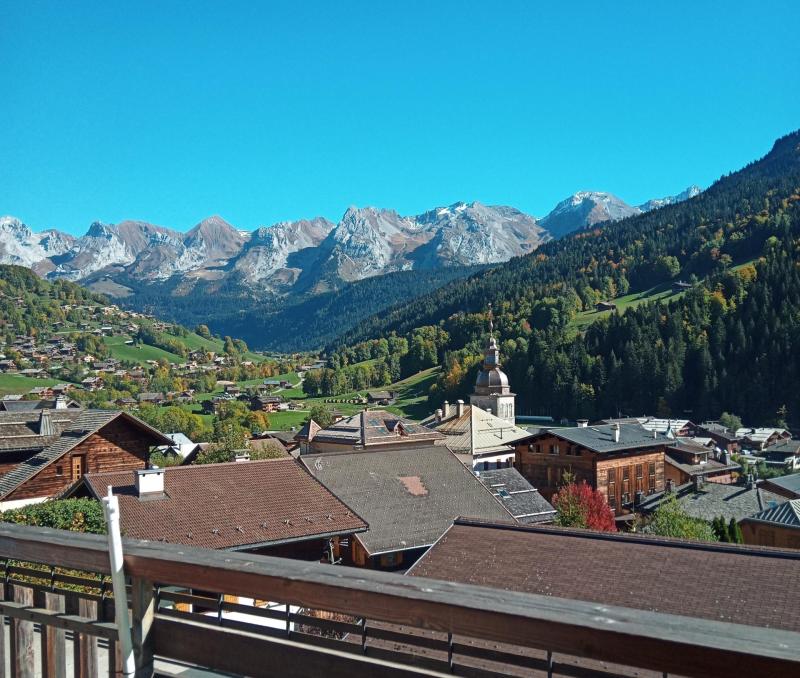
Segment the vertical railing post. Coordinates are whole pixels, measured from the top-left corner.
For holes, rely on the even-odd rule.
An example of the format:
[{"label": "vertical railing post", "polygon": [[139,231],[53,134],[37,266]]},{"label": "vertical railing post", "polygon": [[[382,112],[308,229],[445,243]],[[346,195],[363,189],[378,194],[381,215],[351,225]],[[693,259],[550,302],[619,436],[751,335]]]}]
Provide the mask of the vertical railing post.
[{"label": "vertical railing post", "polygon": [[291,635],[291,615],[290,606],[288,602],[285,607],[286,634],[289,638]]},{"label": "vertical railing post", "polygon": [[453,642],[453,637],[452,632],[448,632],[447,642],[448,644],[448,665],[450,673],[454,672]]},{"label": "vertical railing post", "polygon": [[136,666],[136,678],[152,678],[154,670],[153,639],[151,631],[155,613],[155,599],[153,582],[142,578],[134,577],[132,581],[131,599],[133,648]]},{"label": "vertical railing post", "polygon": [[[0,678],[6,678],[6,672],[5,667],[6,665],[6,652],[7,654],[5,638],[5,616],[0,613]],[[3,575],[2,582],[0,582],[0,600],[6,600],[8,589],[6,582],[7,576],[8,561],[3,559]]]},{"label": "vertical railing post", "polygon": [[[41,671],[43,678],[66,678],[66,639],[64,630],[42,624],[40,636]],[[37,606],[55,612],[64,612],[64,601],[62,596],[52,592],[41,591],[36,594],[35,598]]]},{"label": "vertical railing post", "polygon": [[[98,674],[98,648],[97,637],[89,634],[75,634],[79,649],[76,653],[76,660],[79,660],[75,667],[75,678],[96,678]],[[94,620],[98,618],[98,608],[97,601],[84,598],[80,598],[78,602],[78,612],[81,617]]]},{"label": "vertical railing post", "polygon": [[[12,618],[10,634],[11,646],[11,660],[10,665],[12,678],[35,678],[35,663],[34,626],[33,622],[19,620]],[[24,586],[12,585],[14,601],[29,606],[33,606],[33,589]]]},{"label": "vertical railing post", "polygon": [[361,642],[362,653],[365,654],[367,653],[367,621],[365,616],[361,620],[362,633]]}]

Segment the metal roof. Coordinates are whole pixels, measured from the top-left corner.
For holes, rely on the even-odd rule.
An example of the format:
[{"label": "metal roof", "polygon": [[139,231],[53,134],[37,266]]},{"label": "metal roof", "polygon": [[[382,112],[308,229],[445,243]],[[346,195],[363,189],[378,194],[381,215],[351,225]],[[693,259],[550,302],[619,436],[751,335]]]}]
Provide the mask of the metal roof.
[{"label": "metal roof", "polygon": [[777,506],[771,507],[751,517],[751,519],[756,521],[763,522],[786,527],[791,527],[800,529],[800,499],[794,499],[786,502]]}]

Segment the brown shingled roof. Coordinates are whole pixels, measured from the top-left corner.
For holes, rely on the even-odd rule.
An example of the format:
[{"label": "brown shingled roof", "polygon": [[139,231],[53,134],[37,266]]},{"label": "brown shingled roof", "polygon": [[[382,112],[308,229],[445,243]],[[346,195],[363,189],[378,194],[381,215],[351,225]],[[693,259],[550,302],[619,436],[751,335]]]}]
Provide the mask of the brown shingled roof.
[{"label": "brown shingled roof", "polygon": [[308,473],[292,457],[259,461],[171,467],[165,469],[165,498],[140,500],[135,490],[135,473],[131,471],[85,475],[84,483],[96,497],[105,496],[109,485],[119,498],[122,532],[128,537],[218,549],[244,549],[342,534],[349,534],[366,530],[367,524]]},{"label": "brown shingled roof", "polygon": [[708,543],[537,526],[526,526],[459,519],[410,571],[410,575],[647,610],[800,632],[800,588],[786,584],[795,580],[800,569],[800,551]]}]

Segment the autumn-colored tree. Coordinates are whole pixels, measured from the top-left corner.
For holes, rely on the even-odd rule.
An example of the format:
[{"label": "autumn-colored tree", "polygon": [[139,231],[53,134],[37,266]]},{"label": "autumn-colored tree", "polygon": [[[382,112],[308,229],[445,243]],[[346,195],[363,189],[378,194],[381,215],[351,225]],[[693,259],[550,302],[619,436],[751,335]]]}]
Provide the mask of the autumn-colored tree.
[{"label": "autumn-colored tree", "polygon": [[557,510],[556,523],[562,526],[586,528],[599,531],[616,532],[614,516],[603,495],[589,486],[584,480],[579,483],[569,482],[561,486],[557,493],[553,496],[552,503]]}]

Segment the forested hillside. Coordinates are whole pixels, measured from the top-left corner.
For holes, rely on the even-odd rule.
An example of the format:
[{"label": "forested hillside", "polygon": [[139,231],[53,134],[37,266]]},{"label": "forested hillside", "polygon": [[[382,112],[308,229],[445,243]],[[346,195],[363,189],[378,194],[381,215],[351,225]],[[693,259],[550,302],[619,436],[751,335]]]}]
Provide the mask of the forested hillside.
[{"label": "forested hillside", "polygon": [[[800,366],[792,348],[800,335],[798,248],[800,233],[800,131],[778,140],[768,156],[720,180],[694,199],[543,245],[535,253],[452,284],[364,322],[339,340],[339,345],[352,345],[368,338],[409,333],[415,328],[440,325],[447,342],[435,347],[444,370],[432,399],[466,394],[484,335],[486,304],[493,303],[505,361],[522,412],[594,417],[620,413],[690,414],[700,420],[726,409],[760,420],[800,416],[800,399],[796,387]],[[583,332],[576,331],[575,317],[592,309],[597,302],[680,280],[695,282],[695,288],[668,305],[645,304],[599,319]]]},{"label": "forested hillside", "polygon": [[[170,320],[190,326],[206,323],[212,331],[240,337],[253,347],[287,352],[318,349],[353,327],[361,320],[381,311],[394,302],[405,302],[484,268],[480,266],[452,266],[439,269],[395,272],[347,284],[338,290],[322,294],[308,295],[288,306],[284,300],[265,294],[256,294],[231,279],[220,282],[199,282],[190,290],[182,292],[177,281],[141,286],[133,279],[124,279],[125,284],[137,290],[135,305],[137,309],[161,315],[168,314]],[[119,303],[124,306],[132,306],[122,298]]]}]

